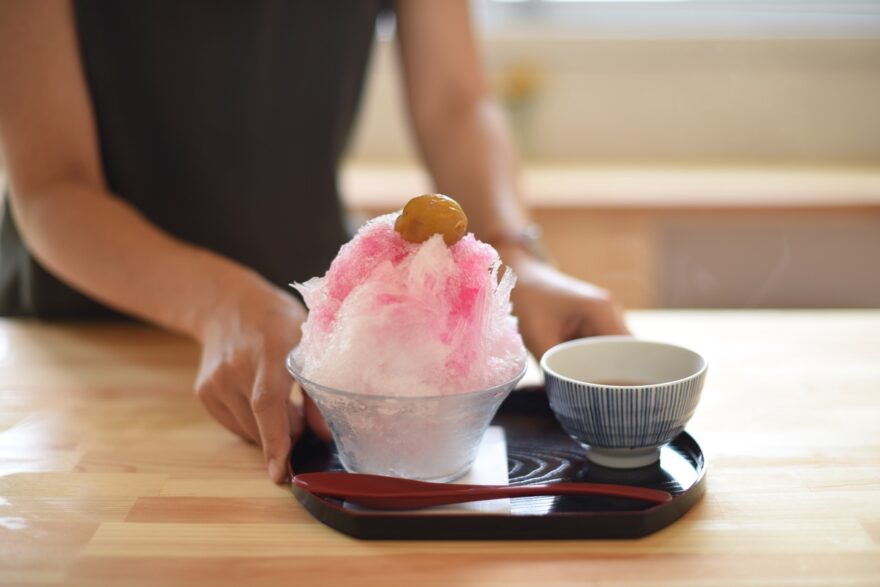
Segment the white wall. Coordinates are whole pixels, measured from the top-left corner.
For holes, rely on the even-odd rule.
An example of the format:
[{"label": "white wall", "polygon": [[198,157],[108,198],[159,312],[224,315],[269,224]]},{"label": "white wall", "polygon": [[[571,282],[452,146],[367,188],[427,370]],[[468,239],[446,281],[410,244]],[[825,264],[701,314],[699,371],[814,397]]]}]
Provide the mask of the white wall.
[{"label": "white wall", "polygon": [[[497,86],[510,68],[533,70],[542,81],[532,100],[511,117],[525,153],[534,160],[605,164],[679,164],[836,165],[877,166],[880,159],[880,39],[607,39],[593,38],[493,37],[485,42],[487,66]],[[351,153],[356,160],[412,160],[412,151],[403,117],[395,50],[392,42],[379,41],[374,54],[373,69]]]}]

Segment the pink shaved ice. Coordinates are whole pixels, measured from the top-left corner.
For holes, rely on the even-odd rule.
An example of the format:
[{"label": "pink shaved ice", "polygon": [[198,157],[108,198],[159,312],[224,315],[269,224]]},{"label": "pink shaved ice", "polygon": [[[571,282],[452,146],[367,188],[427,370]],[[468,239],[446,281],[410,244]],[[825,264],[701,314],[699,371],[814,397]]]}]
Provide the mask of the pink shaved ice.
[{"label": "pink shaved ice", "polygon": [[406,242],[393,228],[397,212],[371,220],[341,249],[325,275],[293,286],[301,293],[310,312],[294,357],[305,378],[324,386],[357,393],[394,396],[426,396],[458,393],[485,389],[509,381],[524,368],[526,353],[515,319],[511,314],[510,294],[516,278],[508,267],[499,280],[500,260],[495,248],[468,235],[449,247],[438,234],[421,244]]}]

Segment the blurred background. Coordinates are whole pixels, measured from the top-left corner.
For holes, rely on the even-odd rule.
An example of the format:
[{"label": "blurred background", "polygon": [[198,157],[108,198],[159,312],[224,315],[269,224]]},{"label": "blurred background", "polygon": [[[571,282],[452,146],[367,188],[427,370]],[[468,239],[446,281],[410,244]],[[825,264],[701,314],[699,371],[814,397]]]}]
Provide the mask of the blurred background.
[{"label": "blurred background", "polygon": [[[627,307],[880,307],[880,0],[585,0],[471,0],[471,5],[493,90],[506,112],[522,158],[521,193],[544,231],[548,251],[563,270],[611,289]],[[341,180],[348,207],[358,219],[397,209],[413,195],[434,189],[419,163],[406,121],[395,43],[395,21],[390,13],[379,20],[366,91]]]},{"label": "blurred background", "polygon": [[[627,307],[880,307],[880,1],[768,0],[759,1],[473,0],[472,5],[494,91],[506,111],[521,152],[523,196],[544,228],[547,247],[562,270],[612,289]],[[430,180],[420,168],[406,124],[394,39],[395,21],[390,16],[380,20],[364,104],[341,182],[350,207],[357,214],[372,215],[397,208],[413,194],[432,190]]]}]

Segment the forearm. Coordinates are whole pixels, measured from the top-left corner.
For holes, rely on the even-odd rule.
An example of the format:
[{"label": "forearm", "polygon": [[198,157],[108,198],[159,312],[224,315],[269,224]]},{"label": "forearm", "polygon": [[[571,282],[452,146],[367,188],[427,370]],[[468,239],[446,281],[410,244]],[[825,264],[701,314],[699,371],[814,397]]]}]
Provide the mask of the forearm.
[{"label": "forearm", "polygon": [[513,146],[505,120],[496,103],[486,96],[451,109],[431,122],[423,124],[418,133],[424,158],[439,191],[449,195],[460,202],[468,215],[470,229],[480,238],[491,240],[502,240],[521,231],[528,221],[528,214],[519,199],[516,183],[516,159]]},{"label": "forearm", "polygon": [[224,298],[239,289],[273,289],[250,270],[208,251],[180,241],[161,231],[125,202],[85,183],[70,181],[35,187],[29,192],[13,196],[13,212],[26,243],[38,260],[61,279],[107,305],[167,328],[201,338],[207,315],[216,309]]}]

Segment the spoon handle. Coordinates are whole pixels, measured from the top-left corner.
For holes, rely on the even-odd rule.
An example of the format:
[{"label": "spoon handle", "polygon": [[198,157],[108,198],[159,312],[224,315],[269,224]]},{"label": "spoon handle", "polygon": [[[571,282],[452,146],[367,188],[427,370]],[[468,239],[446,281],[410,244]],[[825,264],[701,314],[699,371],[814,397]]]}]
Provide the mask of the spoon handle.
[{"label": "spoon handle", "polygon": [[352,503],[376,509],[391,510],[408,510],[435,506],[514,497],[554,496],[567,495],[612,497],[641,501],[654,505],[665,503],[672,499],[672,495],[665,491],[631,486],[593,483],[555,483],[557,484],[513,486],[463,486],[448,488],[439,487],[435,490],[371,492],[345,491],[312,491],[317,494],[337,497]]}]

